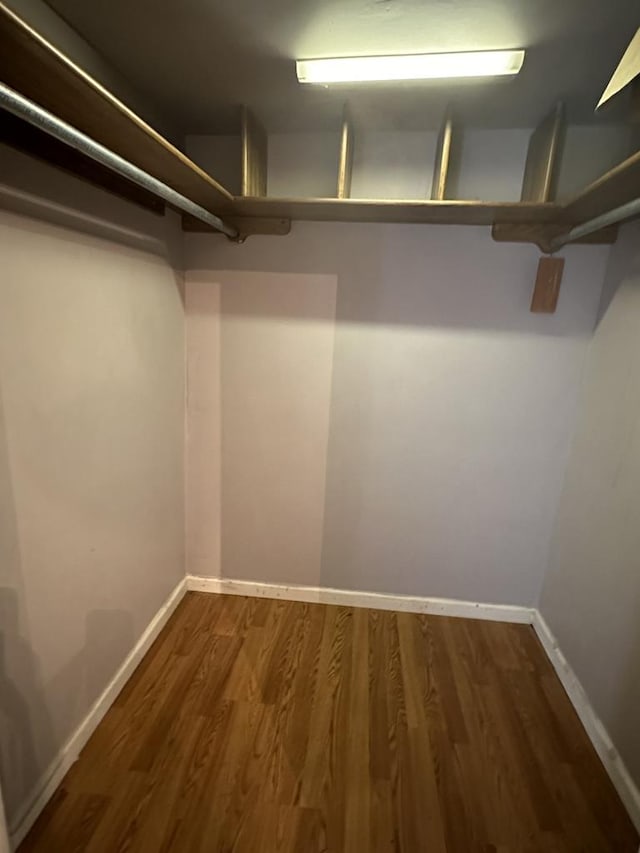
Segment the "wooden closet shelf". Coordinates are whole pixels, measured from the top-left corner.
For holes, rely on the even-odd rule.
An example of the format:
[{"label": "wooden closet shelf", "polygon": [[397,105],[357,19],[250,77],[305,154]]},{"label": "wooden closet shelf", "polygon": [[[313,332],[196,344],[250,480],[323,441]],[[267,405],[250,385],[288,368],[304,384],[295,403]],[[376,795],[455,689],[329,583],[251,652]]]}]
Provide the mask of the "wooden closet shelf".
[{"label": "wooden closet shelf", "polygon": [[506,222],[549,223],[557,221],[560,209],[557,205],[548,203],[490,203],[478,201],[386,200],[367,200],[326,198],[322,199],[236,198],[233,212],[243,216],[287,218],[297,220],[354,222],[419,223],[476,225],[490,225],[496,222]]},{"label": "wooden closet shelf", "polygon": [[[640,194],[640,151],[632,156],[566,203],[544,201],[498,202],[439,200],[362,200],[347,198],[303,198],[233,197],[225,188],[3,4],[0,0],[0,77],[6,84],[213,214],[242,221],[249,234],[253,223],[259,233],[283,233],[288,220],[355,222],[421,223],[473,225],[551,226],[569,228],[618,207]],[[266,142],[246,116],[245,148],[250,162],[245,165],[245,191],[265,190]],[[443,188],[446,175],[440,175]]]},{"label": "wooden closet shelf", "polygon": [[640,151],[637,152],[612,169],[607,172],[576,196],[565,202],[562,209],[563,221],[568,222],[573,225],[592,219],[634,200],[640,196]]},{"label": "wooden closet shelf", "polygon": [[233,199],[230,193],[100,84],[34,30],[0,1],[0,80],[82,132],[208,210],[222,212],[230,206]]}]

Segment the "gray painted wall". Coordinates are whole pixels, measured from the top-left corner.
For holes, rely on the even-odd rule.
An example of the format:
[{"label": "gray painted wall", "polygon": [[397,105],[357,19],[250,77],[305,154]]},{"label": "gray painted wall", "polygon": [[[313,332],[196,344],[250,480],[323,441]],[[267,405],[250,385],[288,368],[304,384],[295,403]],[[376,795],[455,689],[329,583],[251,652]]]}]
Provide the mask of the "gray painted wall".
[{"label": "gray painted wall", "polygon": [[[242,247],[205,235],[188,235],[189,421],[188,531],[189,569],[195,573],[333,587],[531,605],[538,601],[572,431],[585,352],[596,318],[608,247],[579,247],[566,250],[566,272],[556,315],[532,315],[528,310],[539,253],[534,248],[493,243],[488,228],[297,223],[286,238],[250,238]],[[245,540],[254,536],[255,495],[262,494],[265,512],[272,513],[282,493],[294,494],[301,427],[309,412],[296,370],[307,362],[310,387],[320,387],[319,376],[330,376],[330,409],[326,444],[319,438],[319,418],[310,418],[305,430],[316,455],[313,471],[323,468],[322,488],[309,505],[307,563],[290,559],[285,550],[250,564],[233,556],[250,550]],[[335,318],[293,298],[282,283],[288,275],[308,286],[309,273],[338,278]],[[238,434],[246,446],[273,447],[282,464],[266,479],[264,464],[251,470],[224,455],[238,453]],[[310,356],[306,345],[321,323],[334,346]],[[311,546],[318,500],[323,504],[322,536]],[[245,500],[224,473],[242,469]],[[250,354],[257,338],[269,345]],[[219,384],[220,403],[211,402]],[[221,511],[222,546],[217,540]],[[287,517],[272,523],[281,530]],[[210,290],[209,305],[200,300]]]},{"label": "gray painted wall", "polygon": [[[171,265],[163,229],[169,228],[180,241],[177,219],[168,223],[14,152],[0,151],[0,181],[40,195],[40,203],[32,200],[28,216],[17,201],[14,210],[0,210],[0,595],[0,775],[9,824],[14,825],[39,778],[100,695],[166,598],[184,575],[183,467],[184,331],[181,276]],[[83,223],[84,231],[63,226],[72,213],[59,211],[64,204],[86,214],[103,217],[157,239],[143,248],[99,236],[99,223]],[[2,208],[12,199],[2,191]]]},{"label": "gray painted wall", "polygon": [[636,783],[640,784],[640,292],[640,224],[626,226],[611,254],[603,297],[603,314],[589,347],[577,425],[560,502],[549,567],[541,597],[541,611],[559,641],[562,650],[581,681],[593,705],[615,743]]}]

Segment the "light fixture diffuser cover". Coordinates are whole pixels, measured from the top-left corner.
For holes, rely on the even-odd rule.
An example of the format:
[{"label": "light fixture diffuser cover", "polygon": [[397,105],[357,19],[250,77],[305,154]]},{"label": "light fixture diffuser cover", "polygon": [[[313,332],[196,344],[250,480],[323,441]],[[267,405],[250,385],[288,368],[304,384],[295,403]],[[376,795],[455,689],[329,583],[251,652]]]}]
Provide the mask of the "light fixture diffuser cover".
[{"label": "light fixture diffuser cover", "polygon": [[352,83],[472,77],[514,75],[519,72],[523,64],[525,51],[521,49],[464,52],[310,59],[296,61],[298,82],[315,84]]}]

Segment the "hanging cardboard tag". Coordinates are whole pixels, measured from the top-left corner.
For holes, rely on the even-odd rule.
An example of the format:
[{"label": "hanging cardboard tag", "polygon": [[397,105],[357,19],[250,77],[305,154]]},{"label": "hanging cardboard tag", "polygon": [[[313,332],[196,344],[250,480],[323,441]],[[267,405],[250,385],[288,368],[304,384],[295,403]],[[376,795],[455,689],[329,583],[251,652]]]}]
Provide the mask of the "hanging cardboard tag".
[{"label": "hanging cardboard tag", "polygon": [[530,309],[534,313],[554,313],[556,309],[562,277],[564,266],[564,258],[550,257],[541,257],[539,261],[536,279]]},{"label": "hanging cardboard tag", "polygon": [[599,108],[627,86],[640,74],[640,27],[629,44],[629,45],[606,88],[597,106]]}]

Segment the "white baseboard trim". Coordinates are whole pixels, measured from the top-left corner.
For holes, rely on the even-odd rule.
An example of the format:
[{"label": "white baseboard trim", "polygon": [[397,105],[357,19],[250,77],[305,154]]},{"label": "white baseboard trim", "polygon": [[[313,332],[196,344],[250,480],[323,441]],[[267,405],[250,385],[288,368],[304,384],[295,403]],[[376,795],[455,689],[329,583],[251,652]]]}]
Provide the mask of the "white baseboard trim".
[{"label": "white baseboard trim", "polygon": [[602,722],[599,718],[577,676],[564,656],[553,633],[539,611],[534,610],[533,627],[592,743],[636,828],[640,833],[640,791],[631,777]]},{"label": "white baseboard trim", "polygon": [[80,752],[168,620],[187,591],[186,579],[182,579],[153,618],[144,632],[111,681],[94,704],[85,718],[51,763],[27,798],[24,806],[19,812],[14,825],[10,826],[10,840],[14,851],[22,841],[72,765],[77,759]]},{"label": "white baseboard trim", "polygon": [[196,591],[329,604],[409,612],[531,624],[534,613],[533,609],[521,606],[471,602],[462,600],[368,592],[309,586],[267,583],[221,578],[213,578],[189,575],[187,579],[187,590]]}]

